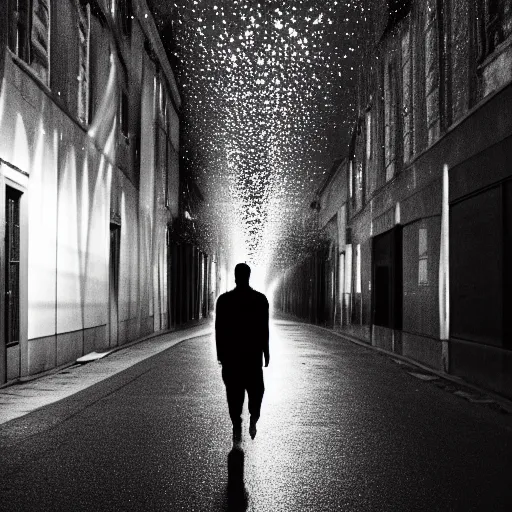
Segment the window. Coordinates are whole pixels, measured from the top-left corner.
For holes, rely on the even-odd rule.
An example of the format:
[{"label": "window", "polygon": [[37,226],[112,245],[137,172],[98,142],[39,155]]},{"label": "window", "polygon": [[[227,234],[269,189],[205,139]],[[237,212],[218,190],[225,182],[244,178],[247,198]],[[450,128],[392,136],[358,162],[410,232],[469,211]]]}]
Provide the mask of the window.
[{"label": "window", "polygon": [[49,50],[50,28],[50,11],[49,0],[14,0],[10,6],[10,16],[11,24],[9,38],[9,47],[19,58],[23,60],[32,67],[34,71],[45,84],[49,84]]},{"label": "window", "polygon": [[438,30],[438,23],[437,10],[434,0],[427,0],[427,4],[425,20],[425,90],[426,108],[428,144],[432,144],[440,136],[440,116],[439,61]]},{"label": "window", "polygon": [[31,49],[30,62],[31,65],[41,79],[48,84],[49,72],[49,48],[50,26],[49,0],[33,0],[32,9]]},{"label": "window", "polygon": [[414,113],[412,118],[413,128],[412,150],[414,154],[419,153],[425,149],[428,141],[427,132],[425,86],[426,77],[425,52],[425,33],[424,29],[426,16],[425,11],[425,7],[422,3],[418,3],[418,8],[414,9],[412,17],[411,45],[412,71],[412,109]]},{"label": "window", "polygon": [[385,66],[384,83],[384,110],[385,132],[385,163],[386,181],[389,181],[395,174],[396,146],[397,116],[397,78],[396,63],[394,59],[390,59]]},{"label": "window", "polygon": [[412,80],[411,35],[408,27],[402,37],[402,80],[403,88],[402,105],[403,127],[403,152],[404,162],[406,163],[411,159],[413,151],[412,136],[413,138],[413,112],[412,103],[413,99]]},{"label": "window", "polygon": [[485,36],[482,47],[483,53],[482,58],[490,54],[506,39],[512,34],[512,3],[508,0],[485,0],[484,5],[484,15],[482,20]]},{"label": "window", "polygon": [[78,28],[79,46],[79,56],[78,93],[78,118],[82,123],[87,124],[89,115],[89,62],[90,40],[90,5],[88,4],[79,8],[79,24]]},{"label": "window", "polygon": [[428,249],[427,228],[419,228],[419,238],[418,249],[419,253],[418,276],[418,285],[428,285]]},{"label": "window", "polygon": [[29,0],[19,0],[11,2],[10,6],[10,16],[11,22],[9,38],[9,46],[12,52],[16,54],[20,58],[27,62],[29,61],[29,42],[28,38],[30,22],[29,12],[30,8],[30,4]]}]

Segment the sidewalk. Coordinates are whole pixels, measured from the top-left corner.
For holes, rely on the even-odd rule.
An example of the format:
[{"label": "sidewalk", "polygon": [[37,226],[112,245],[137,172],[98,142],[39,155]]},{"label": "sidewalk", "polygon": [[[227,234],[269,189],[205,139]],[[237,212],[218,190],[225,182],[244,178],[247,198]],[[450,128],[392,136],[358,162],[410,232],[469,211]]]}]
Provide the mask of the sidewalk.
[{"label": "sidewalk", "polygon": [[135,342],[115,348],[108,356],[86,364],[77,363],[57,371],[29,381],[19,383],[0,389],[0,425],[70,396],[127,369],[140,362],[170,348],[183,341],[197,337],[212,334],[212,320],[206,320],[196,325],[175,331],[161,334],[156,333]]}]

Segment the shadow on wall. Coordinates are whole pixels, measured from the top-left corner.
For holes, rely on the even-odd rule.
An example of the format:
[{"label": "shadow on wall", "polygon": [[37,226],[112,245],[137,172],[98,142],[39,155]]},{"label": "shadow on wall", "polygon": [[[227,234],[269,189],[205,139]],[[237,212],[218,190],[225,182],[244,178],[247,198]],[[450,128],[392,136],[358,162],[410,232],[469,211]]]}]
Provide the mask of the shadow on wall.
[{"label": "shadow on wall", "polygon": [[228,456],[228,480],[225,497],[224,497],[222,510],[228,512],[242,512],[246,511],[248,507],[249,497],[244,482],[244,451],[239,447],[233,447]]}]

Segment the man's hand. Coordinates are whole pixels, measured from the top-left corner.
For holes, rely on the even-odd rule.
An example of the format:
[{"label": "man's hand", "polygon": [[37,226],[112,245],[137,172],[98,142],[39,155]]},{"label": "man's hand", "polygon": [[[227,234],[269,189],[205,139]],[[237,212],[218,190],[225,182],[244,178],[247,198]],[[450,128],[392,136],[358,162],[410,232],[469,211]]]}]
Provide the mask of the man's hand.
[{"label": "man's hand", "polygon": [[265,367],[268,367],[269,365],[270,357],[268,356],[269,357],[265,357]]},{"label": "man's hand", "polygon": [[217,360],[219,366],[222,366],[222,364],[221,360]]}]

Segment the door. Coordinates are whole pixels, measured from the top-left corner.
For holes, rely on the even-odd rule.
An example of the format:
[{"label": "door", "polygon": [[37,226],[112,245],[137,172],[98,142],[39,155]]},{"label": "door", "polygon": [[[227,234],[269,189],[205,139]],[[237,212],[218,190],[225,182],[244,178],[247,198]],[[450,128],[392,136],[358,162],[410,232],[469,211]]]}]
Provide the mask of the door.
[{"label": "door", "polygon": [[373,280],[372,285],[373,301],[373,324],[400,330],[402,326],[402,299],[403,295],[402,260],[402,226],[397,226],[391,230],[375,237],[373,241]]},{"label": "door", "polygon": [[118,346],[118,303],[119,281],[119,264],[120,242],[120,226],[111,223],[110,228],[110,251],[109,274],[109,347]]},{"label": "door", "polygon": [[[6,361],[6,376],[19,374],[19,368],[8,368],[9,363],[19,366],[20,362],[19,344],[20,340],[20,208],[21,192],[7,185],[5,200],[5,287],[4,314],[4,356]],[[7,357],[8,350],[13,356],[16,351],[16,357]]]}]

